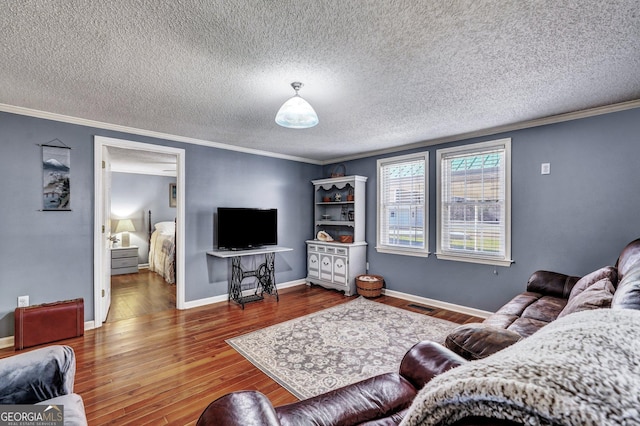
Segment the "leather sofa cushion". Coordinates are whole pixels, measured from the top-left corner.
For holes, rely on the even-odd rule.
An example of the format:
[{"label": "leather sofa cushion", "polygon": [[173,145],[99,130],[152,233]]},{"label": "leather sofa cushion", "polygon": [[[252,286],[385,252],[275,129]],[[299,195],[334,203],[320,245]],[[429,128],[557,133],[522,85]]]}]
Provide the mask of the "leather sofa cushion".
[{"label": "leather sofa cushion", "polygon": [[524,292],[517,295],[512,299],[500,308],[495,314],[499,315],[514,316],[520,317],[525,309],[529,306],[538,301],[543,295],[539,293],[529,292]]},{"label": "leather sofa cushion", "polygon": [[547,323],[553,322],[564,308],[566,306],[567,300],[551,296],[544,296],[526,308],[520,318],[525,318],[532,319]]},{"label": "leather sofa cushion", "polygon": [[497,328],[501,328],[506,329],[520,317],[518,315],[514,315],[502,314],[497,313],[492,315],[483,321],[484,324]]},{"label": "leather sofa cushion", "polygon": [[493,327],[506,329],[517,333],[523,337],[527,337],[531,335],[541,328],[550,323],[531,318],[524,318],[516,316],[498,315],[494,314],[483,322],[485,324]]},{"label": "leather sofa cushion", "polygon": [[546,322],[531,318],[517,318],[507,329],[518,334],[523,337],[528,337],[530,336],[546,325],[548,325],[548,322]]},{"label": "leather sofa cushion", "polygon": [[527,336],[536,331],[530,328],[535,324],[539,328],[555,320],[567,303],[566,299],[550,296],[532,292],[524,292],[516,296],[500,308],[497,312],[486,319],[484,323],[494,327],[507,329],[511,328],[513,324],[521,319],[534,320],[516,327],[515,330],[522,329],[526,329]]},{"label": "leather sofa cushion", "polygon": [[397,412],[408,408],[417,393],[417,389],[408,381],[398,373],[387,373],[304,400],[294,403],[277,407],[276,412],[282,426],[308,424],[311,418],[317,424],[354,425],[377,419],[393,416]]},{"label": "leather sofa cushion", "polygon": [[604,278],[608,278],[611,282],[614,288],[614,290],[618,283],[618,276],[617,269],[611,266],[606,266],[601,268],[586,275],[579,280],[572,289],[569,296],[569,300],[576,296],[593,284],[599,281]]},{"label": "leather sofa cushion", "polygon": [[446,337],[445,346],[449,349],[467,359],[472,360],[481,359],[515,343],[523,338],[518,334],[507,329],[493,327],[484,323],[472,323],[462,325],[456,328]]},{"label": "leather sofa cushion", "polygon": [[585,289],[585,290],[570,298],[570,299],[566,306],[557,317],[559,318],[572,313],[586,310],[604,308],[609,308],[615,291],[614,287],[609,278],[603,278]]}]

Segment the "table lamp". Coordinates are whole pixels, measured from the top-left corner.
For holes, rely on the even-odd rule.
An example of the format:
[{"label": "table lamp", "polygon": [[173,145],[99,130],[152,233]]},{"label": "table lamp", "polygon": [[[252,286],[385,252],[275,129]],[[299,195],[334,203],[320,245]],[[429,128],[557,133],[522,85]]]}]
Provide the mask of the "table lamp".
[{"label": "table lamp", "polygon": [[130,236],[129,232],[135,231],[135,228],[131,220],[132,219],[123,219],[119,220],[114,233],[122,233],[121,241],[122,241],[121,247],[129,247],[130,243]]}]

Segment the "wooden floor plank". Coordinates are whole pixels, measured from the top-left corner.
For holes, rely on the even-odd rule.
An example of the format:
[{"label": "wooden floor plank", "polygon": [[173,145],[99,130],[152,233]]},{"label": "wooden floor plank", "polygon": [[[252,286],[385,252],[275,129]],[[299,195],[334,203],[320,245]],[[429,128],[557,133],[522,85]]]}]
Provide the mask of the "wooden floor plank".
[{"label": "wooden floor plank", "polygon": [[[260,390],[277,405],[293,402],[298,399],[259,370],[227,344],[224,340],[353,300],[339,292],[318,287],[299,286],[280,291],[280,302],[269,296],[264,301],[247,304],[244,310],[236,304],[224,302],[187,310],[166,309],[106,323],[100,328],[87,331],[84,336],[59,342],[74,347],[77,359],[75,391],[83,397],[89,425],[193,425],[206,406],[213,400],[229,392],[246,389]],[[470,316],[435,308],[430,312],[410,307],[410,302],[387,296],[381,296],[375,301],[460,323],[482,320]],[[0,358],[14,354],[13,349],[0,349]],[[143,309],[155,309],[145,302],[136,304]],[[126,309],[132,309],[135,303],[128,303]],[[127,291],[132,298],[134,293],[129,287]],[[132,285],[128,276],[128,286]]]}]

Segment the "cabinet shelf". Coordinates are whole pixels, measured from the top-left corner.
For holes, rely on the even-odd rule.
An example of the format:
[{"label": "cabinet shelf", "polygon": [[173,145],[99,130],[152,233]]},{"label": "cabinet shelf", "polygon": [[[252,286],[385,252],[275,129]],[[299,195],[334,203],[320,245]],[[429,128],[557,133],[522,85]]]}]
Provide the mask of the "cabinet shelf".
[{"label": "cabinet shelf", "polygon": [[341,201],[339,202],[335,201],[331,201],[329,202],[316,202],[317,205],[351,205],[355,204],[355,201]]},{"label": "cabinet shelf", "polygon": [[347,226],[354,227],[356,222],[352,221],[348,221],[328,220],[319,220],[321,221],[316,221],[316,226]]}]

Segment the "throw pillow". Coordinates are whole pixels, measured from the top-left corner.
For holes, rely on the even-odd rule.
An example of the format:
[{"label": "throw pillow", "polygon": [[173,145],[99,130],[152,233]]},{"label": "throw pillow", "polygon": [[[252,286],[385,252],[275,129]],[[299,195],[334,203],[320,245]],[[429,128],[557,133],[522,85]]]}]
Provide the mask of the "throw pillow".
[{"label": "throw pillow", "polygon": [[574,312],[603,308],[610,308],[615,290],[609,278],[603,278],[586,289],[574,297],[570,298],[568,303],[558,316],[560,318]]},{"label": "throw pillow", "polygon": [[155,229],[158,230],[159,233],[164,234],[174,234],[175,232],[175,222],[167,221],[163,222],[159,222],[154,225]]},{"label": "throw pillow", "polygon": [[569,300],[576,296],[582,292],[588,287],[604,278],[608,278],[612,284],[615,290],[618,280],[617,268],[610,266],[605,266],[585,276],[578,280],[572,289],[569,296]]}]

